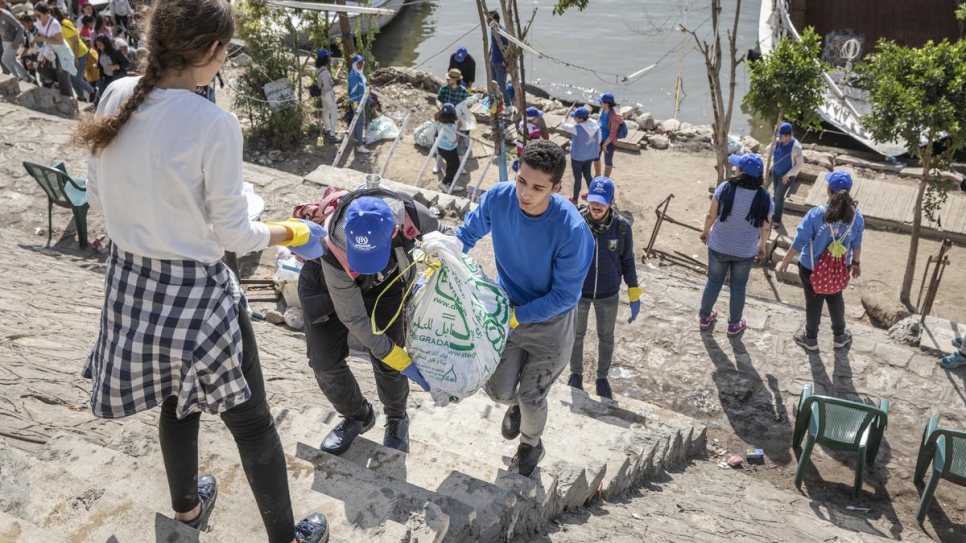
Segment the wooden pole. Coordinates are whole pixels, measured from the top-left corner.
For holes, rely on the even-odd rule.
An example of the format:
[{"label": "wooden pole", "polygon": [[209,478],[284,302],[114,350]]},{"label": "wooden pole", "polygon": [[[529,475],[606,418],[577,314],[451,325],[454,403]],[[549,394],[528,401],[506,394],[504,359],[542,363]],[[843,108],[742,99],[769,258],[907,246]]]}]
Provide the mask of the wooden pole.
[{"label": "wooden pole", "polygon": [[[353,34],[350,27],[348,16],[345,12],[339,12],[338,17],[346,55],[350,57],[355,54],[355,43]],[[335,0],[336,5],[346,6],[346,0]]]}]

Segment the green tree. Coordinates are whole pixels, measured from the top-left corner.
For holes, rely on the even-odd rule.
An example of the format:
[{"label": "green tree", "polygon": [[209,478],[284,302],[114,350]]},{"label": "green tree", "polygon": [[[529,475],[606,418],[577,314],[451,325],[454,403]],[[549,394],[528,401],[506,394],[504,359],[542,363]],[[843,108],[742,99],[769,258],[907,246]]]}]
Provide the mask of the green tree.
[{"label": "green tree", "polygon": [[553,15],[563,15],[568,9],[573,8],[577,9],[579,11],[583,11],[588,5],[589,0],[557,0],[557,1],[553,9]]},{"label": "green tree", "polygon": [[[750,64],[749,90],[743,101],[752,110],[766,119],[774,119],[772,143],[776,139],[779,125],[787,119],[801,126],[818,128],[821,120],[817,112],[823,101],[823,72],[828,71],[830,66],[820,61],[821,50],[820,39],[812,27],[806,27],[798,40],[784,39],[778,42],[773,50],[758,60]],[[770,171],[771,163],[771,150],[765,158],[766,171]]]},{"label": "green tree", "polygon": [[941,180],[939,172],[949,168],[954,159],[954,154],[966,146],[966,41],[951,43],[947,40],[937,44],[930,41],[920,48],[906,48],[883,39],[877,45],[877,49],[856,69],[861,76],[860,87],[867,91],[872,108],[861,120],[876,142],[906,141],[909,154],[919,159],[922,169],[914,212],[914,217],[906,268],[900,292],[900,300],[909,306],[924,209],[930,221],[945,198],[948,185]]}]

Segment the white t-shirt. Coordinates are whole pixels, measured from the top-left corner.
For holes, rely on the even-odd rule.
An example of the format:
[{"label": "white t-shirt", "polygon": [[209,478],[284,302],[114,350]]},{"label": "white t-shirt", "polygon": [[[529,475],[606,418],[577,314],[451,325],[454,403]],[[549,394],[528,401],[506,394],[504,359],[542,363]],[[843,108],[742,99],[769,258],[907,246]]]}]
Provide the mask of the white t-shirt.
[{"label": "white t-shirt", "polygon": [[[269,229],[264,223],[250,221],[247,199],[243,192],[242,143],[241,129],[235,116],[190,91],[182,89],[153,89],[116,138],[99,156],[88,159],[88,200],[93,209],[104,214],[109,237],[124,251],[155,259],[192,260],[211,264],[221,259],[226,250],[243,254],[265,248],[269,242]],[[139,78],[128,76],[109,85],[97,109],[97,116],[115,114],[130,95]]]},{"label": "white t-shirt", "polygon": [[109,6],[110,14],[113,16],[128,16],[132,14],[133,10],[128,0],[111,0]]},{"label": "white t-shirt", "polygon": [[[34,23],[38,31],[38,35],[44,36],[46,38],[52,38],[58,34],[62,34],[62,27],[59,21],[57,21],[52,15],[48,17],[48,21],[46,25],[42,24],[39,19]],[[50,48],[51,46],[45,42],[39,45],[42,52],[46,48]]]}]

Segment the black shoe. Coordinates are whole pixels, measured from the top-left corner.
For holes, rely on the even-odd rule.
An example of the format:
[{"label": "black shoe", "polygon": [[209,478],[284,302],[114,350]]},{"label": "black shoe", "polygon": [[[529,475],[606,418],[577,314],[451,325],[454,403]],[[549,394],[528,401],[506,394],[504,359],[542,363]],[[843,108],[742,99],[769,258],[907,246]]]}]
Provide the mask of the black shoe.
[{"label": "black shoe", "polygon": [[199,499],[201,503],[201,510],[198,516],[194,519],[187,521],[179,521],[190,527],[203,532],[207,527],[207,523],[213,509],[217,496],[217,482],[213,475],[208,474],[199,477],[197,482]]},{"label": "black shoe", "polygon": [[509,407],[502,421],[501,432],[503,437],[508,440],[516,439],[520,433],[520,429],[521,415],[519,406],[515,405],[510,407]]},{"label": "black shoe", "polygon": [[344,417],[328,435],[324,439],[320,447],[321,450],[337,456],[342,454],[346,451],[357,436],[371,429],[375,423],[375,416],[373,411],[371,405],[367,404],[367,419],[363,421],[348,417]]},{"label": "black shoe", "polygon": [[596,392],[598,396],[609,399],[612,399],[613,396],[611,387],[608,382],[607,378],[600,378],[596,380]]},{"label": "black shoe", "polygon": [[533,446],[522,443],[519,446],[516,454],[511,461],[509,471],[513,473],[517,473],[525,477],[531,476],[538,463],[543,459],[545,452],[540,440],[537,445]]},{"label": "black shoe", "polygon": [[326,135],[326,141],[330,143],[341,143],[342,139],[335,135],[331,133],[330,133]]},{"label": "black shoe", "polygon": [[329,541],[329,529],[327,520],[321,513],[313,513],[296,524],[295,529],[297,543],[325,543]]},{"label": "black shoe", "polygon": [[568,386],[582,390],[583,390],[582,383],[582,375],[574,373],[572,373],[569,378],[567,384]]},{"label": "black shoe", "polygon": [[390,448],[396,449],[405,453],[409,453],[409,420],[408,415],[400,418],[388,418],[385,428],[383,445]]}]

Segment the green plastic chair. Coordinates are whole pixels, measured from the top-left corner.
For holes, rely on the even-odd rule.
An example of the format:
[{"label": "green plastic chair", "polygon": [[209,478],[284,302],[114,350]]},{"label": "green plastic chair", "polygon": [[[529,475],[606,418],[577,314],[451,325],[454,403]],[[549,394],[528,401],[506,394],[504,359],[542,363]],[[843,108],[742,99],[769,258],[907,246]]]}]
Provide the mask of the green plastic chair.
[{"label": "green plastic chair", "polygon": [[938,416],[933,416],[929,420],[925,429],[917,460],[914,482],[920,483],[931,462],[932,469],[928,482],[922,494],[916,517],[918,523],[922,525],[929,506],[932,502],[934,493],[940,479],[945,479],[960,485],[966,486],[966,432],[948,429],[938,428]]},{"label": "green plastic chair", "polygon": [[47,195],[48,199],[48,239],[47,246],[50,247],[52,236],[52,208],[54,204],[72,210],[74,216],[78,237],[79,244],[81,248],[87,247],[87,214],[89,207],[86,189],[86,180],[73,178],[69,176],[62,161],[58,161],[51,166],[47,166],[24,160],[23,164],[27,171],[40,185]]},{"label": "green plastic chair", "polygon": [[854,486],[853,499],[858,498],[862,485],[865,463],[872,464],[876,457],[887,422],[889,402],[885,399],[880,400],[879,408],[861,403],[812,394],[812,385],[806,385],[801,396],[793,436],[793,446],[798,448],[807,432],[808,438],[798,464],[795,479],[795,487],[801,490],[805,470],[815,443],[837,450],[858,452],[858,458]]}]

